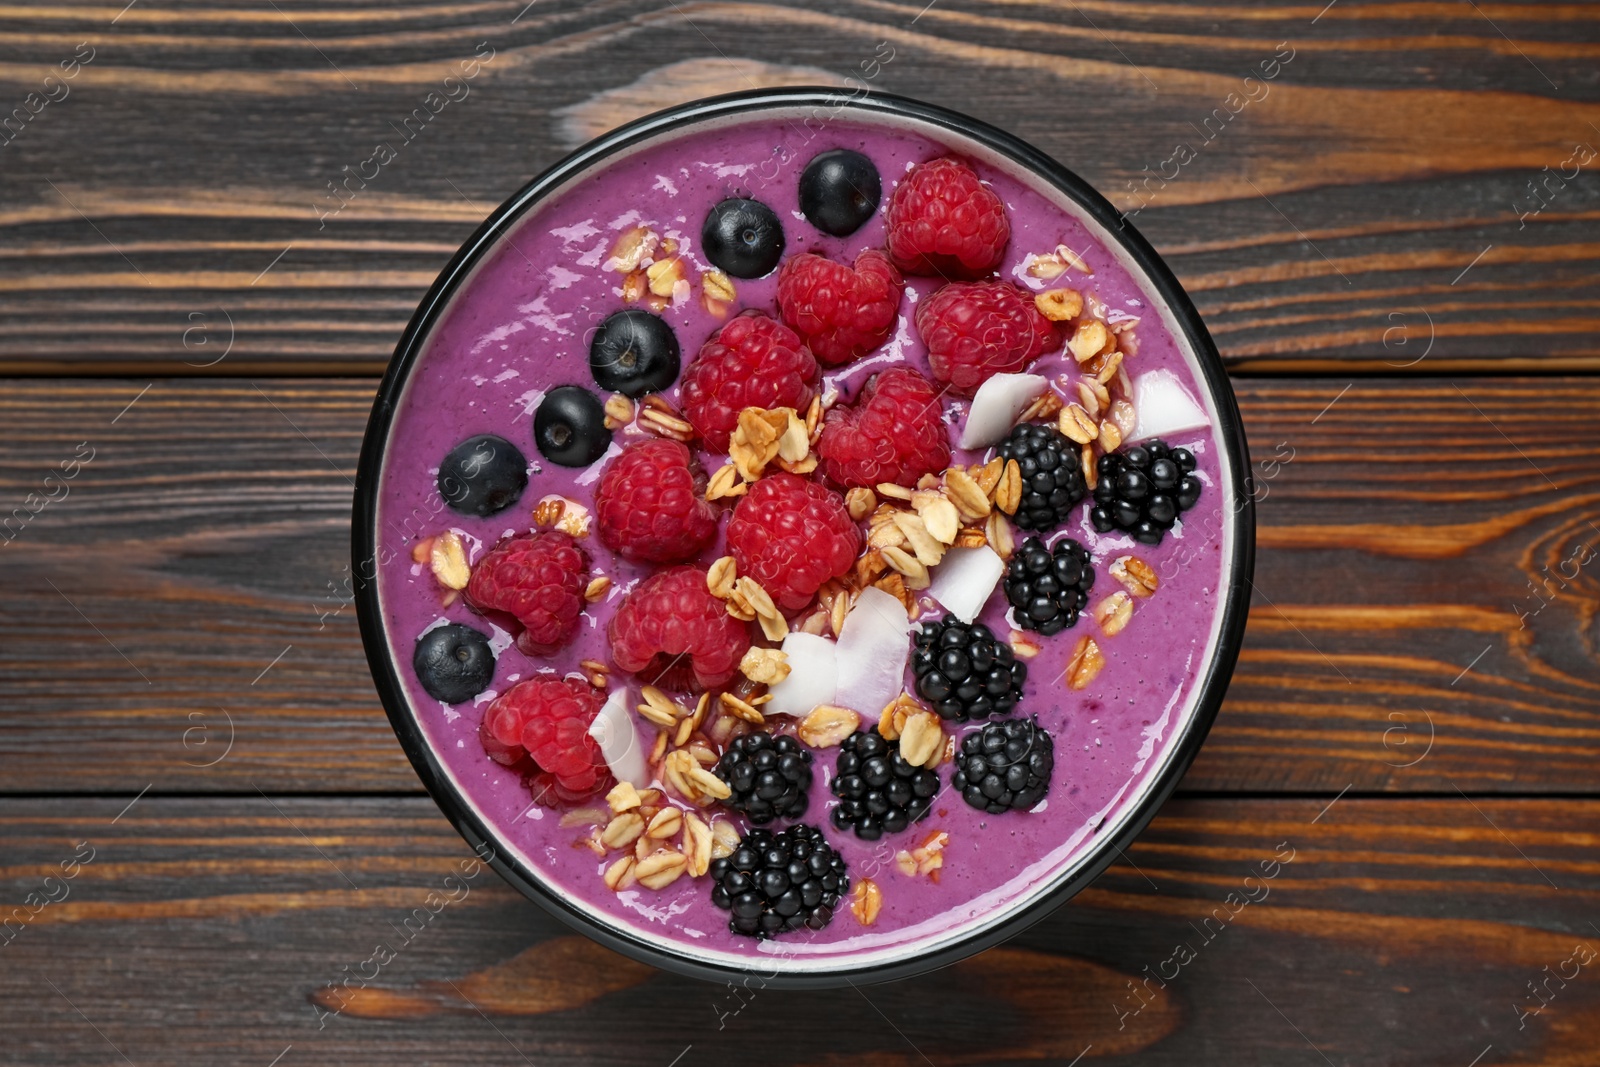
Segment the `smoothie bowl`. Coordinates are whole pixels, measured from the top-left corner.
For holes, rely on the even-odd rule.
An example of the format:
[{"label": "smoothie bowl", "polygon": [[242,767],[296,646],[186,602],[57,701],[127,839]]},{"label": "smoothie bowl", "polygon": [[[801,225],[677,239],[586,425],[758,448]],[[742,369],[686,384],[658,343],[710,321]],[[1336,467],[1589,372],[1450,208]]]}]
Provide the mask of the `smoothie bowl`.
[{"label": "smoothie bowl", "polygon": [[1014,137],[949,111],[889,96],[783,89],[715,98],[646,117],[580,149],[505,203],[446,268],[410,324],[380,389],[361,456],[353,534],[361,630],[378,689],[403,747],[446,815],[507,880],[581,931],[631,956],[686,974],[815,986],[900,977],[957,960],[1011,935],[1084,887],[1148,821],[1194,756],[1222,698],[1243,630],[1254,535],[1243,432],[1220,362],[1192,306],[1150,247],[1083,181]]}]

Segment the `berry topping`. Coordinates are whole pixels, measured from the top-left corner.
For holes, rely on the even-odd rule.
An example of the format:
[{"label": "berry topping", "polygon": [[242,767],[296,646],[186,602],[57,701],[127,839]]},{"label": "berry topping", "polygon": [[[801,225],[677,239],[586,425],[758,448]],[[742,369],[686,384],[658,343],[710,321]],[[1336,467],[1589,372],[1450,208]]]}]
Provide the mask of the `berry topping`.
[{"label": "berry topping", "polygon": [[468,626],[452,623],[431,629],[418,639],[414,650],[413,667],[419,682],[428,694],[445,703],[462,703],[482,692],[494,680],[495,656],[486,635]]},{"label": "berry topping", "polygon": [[603,405],[591,392],[578,386],[564,385],[550,390],[540,404],[534,419],[535,444],[546,459],[555,464],[568,467],[585,467],[603,455],[611,443],[612,431],[606,427]]},{"label": "berry topping", "polygon": [[673,690],[712,689],[725,685],[737,674],[739,662],[750,645],[747,626],[727,613],[726,605],[709,592],[706,570],[691,566],[681,566],[658,572],[642,580],[621,602],[608,627],[612,656],[619,667],[636,675],[645,683]]},{"label": "berry topping", "polygon": [[572,639],[582,610],[588,560],[582,548],[566,533],[554,530],[508,537],[497,544],[474,566],[464,594],[467,604],[480,613],[498,612],[513,617],[522,627],[516,646],[530,656],[550,655]]},{"label": "berry topping", "polygon": [[726,542],[739,574],[755,579],[780,607],[793,611],[805,606],[825,581],[845,574],[852,568],[861,545],[861,534],[839,494],[818,483],[782,471],[759,479],[739,500],[727,525]]},{"label": "berry topping", "polygon": [[875,841],[885,833],[898,833],[928,814],[933,798],[939,790],[939,779],[934,771],[912,765],[901,755],[898,741],[888,741],[875,732],[857,732],[842,740],[831,790],[840,801],[831,812],[832,823],[839,831],[853,828],[858,838]]},{"label": "berry topping", "polygon": [[1039,312],[1030,293],[1007,281],[949,283],[916,307],[915,325],[926,347],[933,377],[959,395],[972,396],[983,382],[997,373],[1016,373],[1041,356],[1064,344],[1058,326]]},{"label": "berry topping", "polygon": [[1193,454],[1186,448],[1170,448],[1158,439],[1101,456],[1090,521],[1102,534],[1117,529],[1130,533],[1143,544],[1158,545],[1183,512],[1194,506],[1201,493],[1201,482],[1194,472],[1196,464]]},{"label": "berry topping", "polygon": [[802,213],[817,229],[834,236],[848,236],[860,228],[876,212],[881,196],[881,183],[878,170],[871,160],[861,153],[847,149],[832,149],[818,154],[806,165],[799,182],[799,200]]},{"label": "berry topping", "polygon": [[778,273],[778,302],[783,320],[802,337],[818,361],[827,366],[843,365],[881,346],[894,330],[905,283],[900,273],[881,250],[867,249],[858,254],[852,267],[809,252],[790,257]]},{"label": "berry topping", "polygon": [[790,407],[804,414],[814,396],[820,373],[816,360],[795,331],[757,311],[748,311],[730,320],[709,339],[685,371],[680,388],[685,416],[713,451],[726,452],[741,409],[749,406],[765,408]]},{"label": "berry topping", "polygon": [[1020,698],[1027,675],[1026,665],[1016,659],[1010,645],[997,640],[985,624],[967,624],[951,614],[941,620],[922,623],[916,636],[911,661],[917,692],[945,720],[963,721],[1010,713]]},{"label": "berry topping", "polygon": [[642,309],[628,309],[612,313],[597,329],[590,348],[590,367],[596,382],[601,388],[635,398],[667,389],[677,378],[680,368],[680,346],[674,331],[663,319]]},{"label": "berry topping", "polygon": [[606,547],[629,560],[647,563],[678,563],[695,557],[716,536],[717,510],[704,499],[705,475],[685,444],[662,438],[648,438],[628,445],[606,465],[595,493],[595,516],[599,538]]},{"label": "berry topping", "polygon": [[785,247],[785,237],[780,220],[770,207],[753,199],[729,198],[711,208],[703,225],[701,237],[706,257],[714,265],[733,277],[748,279],[764,277],[778,266]]},{"label": "berry topping", "polygon": [[825,475],[842,487],[870,487],[887,482],[912,487],[923,474],[941,472],[949,463],[951,448],[947,428],[943,422],[939,390],[927,379],[910,367],[893,367],[871,378],[853,406],[836,405],[828,411],[817,449]]},{"label": "berry topping", "polygon": [[454,511],[485,518],[517,503],[528,484],[527,462],[521,451],[510,442],[494,434],[481,434],[461,442],[446,455],[439,468],[437,485],[442,498]]},{"label": "berry topping", "polygon": [[599,745],[588,732],[601,707],[597,691],[583,681],[538,674],[511,687],[490,704],[481,723],[480,737],[487,754],[498,763],[515,768],[530,760],[532,767],[523,766],[525,781],[540,803],[576,803],[610,786],[612,778]]},{"label": "berry topping", "polygon": [[1036,719],[1014,719],[1004,722],[991,722],[964,737],[957,757],[951,783],[971,807],[993,814],[1014,810],[1026,811],[1035,806],[1047,793],[1053,768],[1053,742],[1049,733],[1038,726]]},{"label": "berry topping", "polygon": [[890,257],[907,274],[940,276],[950,279],[975,279],[991,273],[999,264],[1011,233],[1005,209],[998,195],[985,186],[971,168],[959,160],[947,157],[915,165],[892,192],[887,209],[888,245]]},{"label": "berry topping", "polygon": [[766,939],[803,926],[816,931],[828,926],[837,905],[850,886],[845,860],[827,842],[820,830],[805,824],[795,824],[775,834],[763,828],[749,831],[731,855],[711,861],[709,872],[714,883],[710,899],[718,907],[731,911],[730,930],[734,933]]},{"label": "berry topping", "polygon": [[1015,552],[1008,564],[1004,580],[1005,596],[1016,611],[1016,624],[1046,636],[1053,635],[1075,624],[1086,603],[1095,577],[1088,551],[1075,540],[1064,538],[1048,548],[1037,538],[1028,538]]},{"label": "berry topping", "polygon": [[733,795],[722,803],[744,814],[753,825],[763,825],[777,818],[799,818],[808,807],[808,791],[812,782],[812,754],[792,736],[774,736],[764,731],[740,737],[731,742],[715,767],[715,774],[730,786]]},{"label": "berry topping", "polygon": [[1018,425],[996,449],[997,456],[1009,460],[1016,460],[1020,469],[1022,492],[1014,519],[1021,528],[1044,532],[1053,529],[1067,521],[1073,508],[1087,493],[1078,446],[1052,426],[1035,423]]}]

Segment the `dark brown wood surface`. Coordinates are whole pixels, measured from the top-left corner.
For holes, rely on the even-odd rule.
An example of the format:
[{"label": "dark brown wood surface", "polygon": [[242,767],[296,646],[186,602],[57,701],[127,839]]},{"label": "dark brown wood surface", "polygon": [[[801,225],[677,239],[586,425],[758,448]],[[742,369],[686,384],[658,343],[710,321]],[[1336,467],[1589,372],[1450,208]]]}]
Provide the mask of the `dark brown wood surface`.
[{"label": "dark brown wood surface", "polygon": [[[1600,144],[1600,40],[1591,6],[1580,3],[1255,3],[990,0],[752,3],[551,0],[366,6],[142,0],[121,13],[113,3],[0,7],[0,84],[9,110],[84,43],[92,60],[0,152],[6,194],[0,213],[0,355],[19,371],[55,374],[64,366],[119,373],[375,372],[439,266],[493,206],[575,144],[625,119],[686,98],[764,85],[871,77],[872,86],[961,108],[1019,133],[1080,172],[1133,216],[1183,278],[1232,364],[1249,369],[1403,368],[1428,351],[1427,372],[1467,367],[1557,370],[1594,367],[1599,226],[1592,155]],[[485,46],[493,52],[465,99],[449,105],[334,218],[329,182],[343,180],[444,77]],[[1169,164],[1182,144],[1193,159]]]},{"label": "dark brown wood surface", "polygon": [[[145,798],[121,814],[126,798],[0,801],[0,832],[9,844],[0,883],[18,898],[56,877],[55,896],[1,951],[9,1062],[177,1064],[383,1064],[424,1058],[431,1063],[717,1063],[935,1065],[1031,1061],[1172,1064],[1341,1064],[1463,1067],[1490,1048],[1483,1062],[1590,1065],[1600,1010],[1600,933],[1594,926],[1600,887],[1594,853],[1600,810],[1595,801],[1338,800],[1177,800],[1097,884],[1012,943],[922,979],[832,992],[794,993],[706,984],[654,972],[574,935],[485,872],[427,923],[404,924],[470,853],[424,799],[250,797],[205,800]],[[381,943],[395,956],[368,984],[354,978]],[[93,857],[72,880],[60,879],[60,862],[90,851]],[[1587,968],[1567,963],[1581,946],[1591,954]],[[1170,961],[1183,943],[1194,957],[1180,967]],[[1154,974],[1142,997],[1128,988]]]},{"label": "dark brown wood surface", "polygon": [[[1236,383],[1256,461],[1260,553],[1246,647],[1219,721],[1185,787],[1204,790],[1279,790],[1595,792],[1600,789],[1600,682],[1594,670],[1595,563],[1600,547],[1600,381],[1582,378],[1441,380],[1242,379]],[[190,791],[327,788],[416,789],[416,780],[390,732],[365,669],[347,584],[350,485],[373,380],[51,380],[15,381],[0,405],[16,445],[0,461],[0,494],[19,501],[86,441],[95,452],[60,501],[49,504],[1,549],[11,578],[0,616],[0,780],[26,791],[137,790],[153,781]],[[208,766],[233,738],[228,761]]]},{"label": "dark brown wood surface", "polygon": [[[59,96],[0,133],[0,1019],[0,1064],[713,1063],[947,1065],[1004,1063],[1592,1065],[1600,967],[1600,582],[1600,312],[1600,7],[1586,3],[1122,0],[890,0],[754,3],[539,0],[335,4],[316,0],[0,4],[0,121],[35,93]],[[346,571],[353,466],[377,375],[426,285],[493,206],[576,144],[629,118],[695,96],[768,85],[838,83],[890,51],[868,84],[958,108],[1019,133],[1077,170],[1132,216],[1193,294],[1234,373],[1259,479],[1259,557],[1245,650],[1221,716],[1179,796],[1099,882],[1010,944],[925,979],[833,993],[739,992],[650,972],[577,937],[487,873],[415,937],[403,923],[468,851],[420,789],[381,713],[360,652]],[[473,84],[337,215],[327,191],[466,57],[492,54]],[[404,947],[368,989],[334,990],[384,940]],[[1294,856],[1236,916],[1224,902],[1282,848]],[[1165,971],[1185,940],[1195,957],[1141,998],[1128,984]]]}]

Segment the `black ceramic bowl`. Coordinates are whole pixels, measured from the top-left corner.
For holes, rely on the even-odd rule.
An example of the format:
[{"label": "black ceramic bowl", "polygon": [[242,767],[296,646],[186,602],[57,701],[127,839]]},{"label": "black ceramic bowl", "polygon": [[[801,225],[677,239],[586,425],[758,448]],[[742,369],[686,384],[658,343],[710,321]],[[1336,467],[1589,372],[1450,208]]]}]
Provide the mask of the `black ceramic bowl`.
[{"label": "black ceramic bowl", "polygon": [[632,122],[586,145],[540,175],[499,208],[452,259],[422,301],[399,343],[378,391],[361,454],[353,519],[353,554],[358,614],[371,670],[394,729],[425,786],[464,838],[510,883],[578,930],[631,957],[683,974],[719,981],[757,970],[699,955],[668,939],[647,937],[621,924],[603,921],[559,892],[514,848],[506,845],[444,767],[426,737],[392,655],[375,575],[380,567],[410,564],[380,553],[377,527],[378,489],[397,406],[432,331],[456,290],[510,228],[545,199],[632,150],[714,124],[769,119],[807,128],[839,116],[919,130],[972,158],[1010,171],[1060,202],[1117,258],[1146,295],[1159,301],[1165,325],[1204,392],[1219,444],[1220,483],[1210,491],[1222,494],[1222,600],[1193,704],[1131,798],[1100,827],[1091,845],[1018,900],[978,917],[924,949],[893,958],[815,966],[793,959],[762,960],[759,970],[766,985],[817,987],[897,979],[943,966],[1002,941],[1047,915],[1098,876],[1149,822],[1193,760],[1221,703],[1241,642],[1249,596],[1254,534],[1246,445],[1236,404],[1217,352],[1191,302],[1157,254],[1108,201],[1063,165],[1008,133],[953,111],[900,97],[819,89],[785,89],[734,94],[685,104]]}]

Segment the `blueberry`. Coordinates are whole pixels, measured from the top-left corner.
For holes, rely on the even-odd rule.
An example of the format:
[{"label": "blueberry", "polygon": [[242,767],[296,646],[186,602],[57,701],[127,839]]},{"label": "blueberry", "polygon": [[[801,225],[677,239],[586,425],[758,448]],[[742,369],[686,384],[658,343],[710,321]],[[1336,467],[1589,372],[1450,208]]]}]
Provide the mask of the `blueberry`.
[{"label": "blueberry", "polygon": [[493,680],[495,657],[486,635],[468,626],[453,623],[434,628],[418,639],[413,656],[414,671],[424,690],[436,699],[446,703],[459,703],[469,700],[486,689]]},{"label": "blueberry", "polygon": [[541,402],[534,419],[534,439],[540,452],[549,462],[568,467],[585,467],[603,455],[611,443],[612,432],[604,426],[604,406],[591,392],[578,386],[564,385],[551,390]]},{"label": "blueberry", "polygon": [[730,198],[715,205],[708,214],[702,229],[702,242],[706,256],[714,265],[734,277],[746,279],[762,277],[772,272],[779,265],[785,246],[785,238],[780,220],[768,206],[752,199]]},{"label": "blueberry", "polygon": [[441,463],[437,478],[438,489],[446,504],[460,513],[481,516],[489,516],[516,504],[528,484],[527,460],[511,442],[492,434],[482,434],[463,441],[450,451]]},{"label": "blueberry", "polygon": [[832,149],[815,156],[802,173],[799,184],[800,206],[803,214],[817,229],[834,236],[849,236],[873,216],[880,202],[881,186],[879,172],[870,159],[858,152],[846,149]]},{"label": "blueberry", "polygon": [[636,398],[668,388],[677,378],[680,367],[680,346],[673,329],[660,317],[640,309],[627,309],[613,313],[599,327],[591,343],[590,366],[596,382],[603,389]]}]

